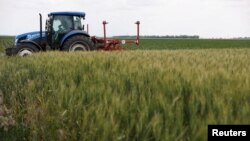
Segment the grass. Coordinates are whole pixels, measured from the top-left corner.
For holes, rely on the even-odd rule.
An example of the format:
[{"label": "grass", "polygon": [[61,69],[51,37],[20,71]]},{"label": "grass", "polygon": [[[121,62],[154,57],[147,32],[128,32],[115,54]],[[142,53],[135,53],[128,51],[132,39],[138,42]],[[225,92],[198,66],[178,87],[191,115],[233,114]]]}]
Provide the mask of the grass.
[{"label": "grass", "polygon": [[207,124],[250,124],[250,73],[250,49],[198,49],[192,50],[181,49],[177,50],[144,50],[113,52],[92,52],[70,53],[55,52],[41,53],[26,58],[14,57],[0,57],[0,88],[5,96],[4,103],[11,111],[12,116],[16,121],[15,126],[9,127],[7,132],[0,128],[0,138],[6,140],[123,140],[127,141],[136,140],[162,140],[166,141],[189,140],[196,141],[207,140]]},{"label": "grass", "polygon": [[6,48],[12,45],[14,41],[14,37],[12,36],[0,36],[0,53],[3,53],[5,48]]},{"label": "grass", "polygon": [[[140,47],[139,49],[149,50],[162,49],[208,49],[212,48],[212,49],[231,48],[250,48],[250,40],[224,39],[141,39],[140,43]],[[128,47],[131,49],[135,49],[135,47],[136,46],[132,45]]]}]

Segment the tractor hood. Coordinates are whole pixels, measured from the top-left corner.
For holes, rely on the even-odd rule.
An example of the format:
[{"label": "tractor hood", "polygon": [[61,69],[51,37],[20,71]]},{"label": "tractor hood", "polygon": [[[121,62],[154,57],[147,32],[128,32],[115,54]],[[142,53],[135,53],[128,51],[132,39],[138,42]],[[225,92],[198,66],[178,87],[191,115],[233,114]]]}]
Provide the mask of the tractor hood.
[{"label": "tractor hood", "polygon": [[[15,43],[16,43],[21,40],[35,40],[39,38],[40,38],[40,31],[36,31],[34,32],[30,32],[18,35],[15,37]],[[42,37],[46,37],[46,33],[44,30],[42,33]]]}]

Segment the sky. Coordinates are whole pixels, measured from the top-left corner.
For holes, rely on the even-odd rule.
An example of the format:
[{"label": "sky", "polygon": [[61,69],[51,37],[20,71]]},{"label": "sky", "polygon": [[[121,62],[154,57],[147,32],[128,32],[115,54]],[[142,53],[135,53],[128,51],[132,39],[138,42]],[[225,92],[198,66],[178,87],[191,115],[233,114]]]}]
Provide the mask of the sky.
[{"label": "sky", "polygon": [[202,38],[222,38],[245,37],[250,37],[250,0],[0,0],[0,35],[15,35],[31,31],[39,31],[39,13],[43,14],[43,27],[48,13],[59,11],[81,11],[86,13],[86,17],[85,24],[89,24],[89,28],[91,36],[103,36],[102,21],[104,20],[108,21],[107,30],[108,36],[125,35],[136,35],[136,25],[133,23],[138,20],[141,22],[141,35],[198,35]]}]

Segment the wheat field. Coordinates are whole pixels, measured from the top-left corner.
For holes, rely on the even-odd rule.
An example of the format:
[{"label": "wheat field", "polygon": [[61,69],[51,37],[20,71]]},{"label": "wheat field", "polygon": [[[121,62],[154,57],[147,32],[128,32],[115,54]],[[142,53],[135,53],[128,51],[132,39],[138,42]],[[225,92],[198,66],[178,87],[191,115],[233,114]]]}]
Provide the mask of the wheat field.
[{"label": "wheat field", "polygon": [[110,52],[82,52],[76,53],[56,52],[38,53],[25,58],[15,57],[0,57],[0,89],[4,95],[4,105],[10,110],[9,115],[15,120],[15,124],[0,129],[0,136],[6,140],[118,140],[129,141],[133,140],[194,141],[207,140],[207,124],[250,124],[250,49],[182,49],[178,50],[142,50]]}]

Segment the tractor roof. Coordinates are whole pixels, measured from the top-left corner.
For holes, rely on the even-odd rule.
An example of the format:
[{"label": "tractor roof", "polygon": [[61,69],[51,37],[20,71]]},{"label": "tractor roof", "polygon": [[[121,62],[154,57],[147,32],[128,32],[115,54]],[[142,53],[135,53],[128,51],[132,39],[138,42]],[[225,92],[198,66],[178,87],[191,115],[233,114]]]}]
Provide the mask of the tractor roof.
[{"label": "tractor roof", "polygon": [[52,12],[48,14],[51,15],[62,15],[75,16],[85,17],[85,13],[83,12]]}]

